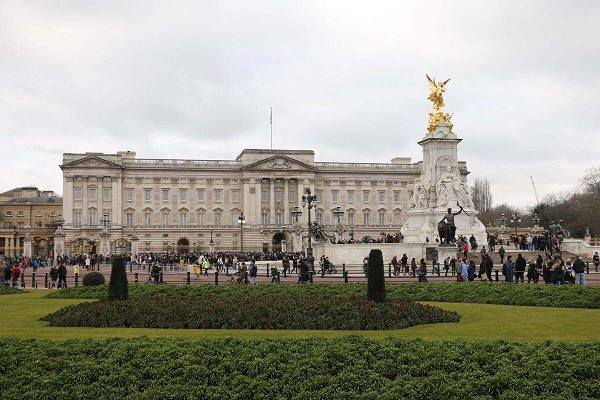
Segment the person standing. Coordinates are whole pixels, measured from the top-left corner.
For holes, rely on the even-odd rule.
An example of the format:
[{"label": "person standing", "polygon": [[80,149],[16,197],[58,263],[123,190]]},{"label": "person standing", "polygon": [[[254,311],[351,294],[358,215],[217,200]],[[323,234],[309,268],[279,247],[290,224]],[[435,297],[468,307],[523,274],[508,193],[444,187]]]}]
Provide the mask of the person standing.
[{"label": "person standing", "polygon": [[521,283],[524,283],[524,275],[526,267],[526,261],[522,255],[523,254],[519,253],[515,262],[515,282],[518,283],[520,279]]},{"label": "person standing", "polygon": [[409,272],[408,267],[408,258],[406,254],[403,254],[403,255],[400,261],[404,275],[405,275]]},{"label": "person standing", "polygon": [[[66,280],[67,274],[67,269],[64,263],[65,262],[61,263],[58,269],[58,287],[61,288],[61,287],[66,288],[67,286]],[[62,287],[61,285],[62,282]]]},{"label": "person standing", "polygon": [[417,260],[413,257],[411,260],[411,272],[413,277],[415,277],[416,273],[417,266],[416,261]]},{"label": "person standing", "polygon": [[469,267],[467,263],[466,262],[466,258],[463,257],[463,258],[460,265],[461,267],[461,273],[462,281],[464,282],[468,282],[468,273]]},{"label": "person standing", "polygon": [[50,273],[49,273],[51,281],[51,289],[56,287],[56,283],[59,275],[57,267],[53,265],[50,270]]},{"label": "person standing", "polygon": [[600,257],[598,253],[599,252],[595,252],[595,253],[593,257],[593,261],[595,268],[595,272],[598,272],[598,269],[600,265]]},{"label": "person standing", "polygon": [[538,283],[538,279],[537,266],[533,259],[529,259],[528,262],[528,270],[527,272],[528,284],[532,282],[532,281],[536,284]]},{"label": "person standing", "polygon": [[418,278],[418,282],[427,282],[426,275],[427,268],[426,265],[424,258],[423,257],[420,261],[419,267],[417,272]]},{"label": "person standing", "polygon": [[467,271],[468,282],[473,282],[475,278],[476,266],[474,261],[470,259],[469,264]]},{"label": "person standing", "polygon": [[486,253],[484,256],[485,268],[487,279],[490,283],[494,281],[492,277],[493,261],[490,255]]},{"label": "person standing", "polygon": [[582,259],[579,255],[572,265],[572,268],[575,274],[575,284],[586,285],[585,268],[585,264]]},{"label": "person standing", "polygon": [[253,287],[254,286],[256,285],[257,271],[257,267],[254,261],[252,261],[249,270],[250,283]]},{"label": "person standing", "polygon": [[444,266],[445,274],[446,278],[448,276],[448,272],[450,267],[450,257],[447,257],[444,261]]},{"label": "person standing", "polygon": [[503,274],[505,278],[505,282],[511,283],[513,282],[514,272],[514,266],[511,259],[513,257],[509,255],[508,257],[507,255],[507,260],[503,265],[502,274]]},{"label": "person standing", "polygon": [[456,273],[457,275],[456,266],[457,260],[453,255],[450,261],[450,263],[452,275],[453,277]]}]

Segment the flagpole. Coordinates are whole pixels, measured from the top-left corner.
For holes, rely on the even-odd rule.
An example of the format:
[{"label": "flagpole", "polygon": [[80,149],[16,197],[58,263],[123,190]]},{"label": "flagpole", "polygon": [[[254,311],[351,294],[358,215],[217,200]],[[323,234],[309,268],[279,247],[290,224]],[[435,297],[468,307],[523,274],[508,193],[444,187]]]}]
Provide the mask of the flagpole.
[{"label": "flagpole", "polygon": [[273,121],[272,106],[270,109],[270,134],[271,134],[270,138],[271,142],[270,141],[271,145],[270,147],[272,151],[273,148],[273,134],[272,136],[273,130]]}]

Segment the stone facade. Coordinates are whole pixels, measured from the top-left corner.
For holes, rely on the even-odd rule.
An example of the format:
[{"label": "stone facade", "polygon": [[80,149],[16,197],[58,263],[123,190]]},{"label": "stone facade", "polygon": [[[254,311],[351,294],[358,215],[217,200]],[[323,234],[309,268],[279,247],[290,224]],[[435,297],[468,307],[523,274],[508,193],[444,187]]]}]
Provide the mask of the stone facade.
[{"label": "stone facade", "polygon": [[[282,150],[246,149],[234,160],[139,159],[135,152],[64,154],[61,168],[63,173],[65,252],[99,251],[102,227],[105,223],[112,252],[118,239],[125,239],[129,252],[137,237],[139,252],[206,250],[239,250],[241,231],[237,217],[243,212],[245,219],[243,230],[244,250],[258,250],[297,249],[299,240],[293,238],[292,231],[301,230],[306,236],[307,210],[301,207],[301,197],[308,188],[319,198],[310,218],[322,223],[328,233],[332,234],[336,225],[335,212],[338,206],[345,213],[340,218],[343,228],[342,237],[348,238],[352,225],[355,238],[398,232],[405,221],[409,198],[409,187],[420,174],[422,163],[411,163],[410,158],[395,158],[389,163],[360,163],[316,162],[312,150]],[[292,213],[296,206],[302,211],[298,221]],[[460,172],[466,177],[466,165],[460,162]]]},{"label": "stone facade", "polygon": [[[20,187],[0,194],[0,253],[8,256],[35,255],[51,255],[53,246],[53,233],[56,222],[62,218],[62,198],[52,191],[42,191],[35,187]],[[28,231],[30,240],[26,240]]]}]

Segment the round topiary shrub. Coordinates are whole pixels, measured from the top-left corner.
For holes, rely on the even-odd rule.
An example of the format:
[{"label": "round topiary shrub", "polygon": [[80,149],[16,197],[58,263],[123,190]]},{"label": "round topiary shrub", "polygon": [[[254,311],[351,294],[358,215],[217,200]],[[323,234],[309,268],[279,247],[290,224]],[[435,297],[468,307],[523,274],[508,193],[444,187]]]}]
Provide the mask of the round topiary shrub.
[{"label": "round topiary shrub", "polygon": [[83,286],[97,286],[101,285],[105,283],[105,279],[103,275],[101,273],[97,272],[91,272],[84,275],[82,282],[83,282]]}]

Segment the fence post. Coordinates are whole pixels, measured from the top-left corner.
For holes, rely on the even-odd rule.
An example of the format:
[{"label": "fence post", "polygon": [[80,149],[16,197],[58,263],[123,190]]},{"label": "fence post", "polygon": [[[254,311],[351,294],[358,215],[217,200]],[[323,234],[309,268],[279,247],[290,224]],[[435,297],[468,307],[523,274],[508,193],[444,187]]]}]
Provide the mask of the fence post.
[{"label": "fence post", "polygon": [[321,277],[323,278],[325,274],[324,266],[325,265],[321,266]]},{"label": "fence post", "polygon": [[310,283],[313,283],[313,277],[314,271],[309,271],[309,279]]},{"label": "fence post", "polygon": [[498,269],[495,269],[495,281],[498,282],[499,280],[499,273]]},{"label": "fence post", "polygon": [[132,273],[133,263],[130,261],[129,267],[130,271],[128,272]]},{"label": "fence post", "polygon": [[391,278],[391,264],[388,264],[388,277]]},{"label": "fence post", "polygon": [[44,284],[45,288],[48,288],[48,273],[45,273],[44,276]]},{"label": "fence post", "polygon": [[441,270],[439,262],[437,265],[437,272],[439,278],[441,275]]},{"label": "fence post", "polygon": [[218,286],[218,278],[219,274],[218,270],[215,270],[215,286]]},{"label": "fence post", "polygon": [[75,274],[75,286],[78,286],[78,275],[80,274],[76,273]]},{"label": "fence post", "polygon": [[226,276],[229,276],[229,264],[227,264],[226,267]]},{"label": "fence post", "polygon": [[186,280],[187,285],[190,285],[190,275],[191,275],[189,271],[187,271],[187,282]]},{"label": "fence post", "polygon": [[266,267],[266,276],[269,277],[269,265],[267,262]]},{"label": "fence post", "polygon": [[32,288],[35,288],[36,284],[36,272],[33,272],[32,275]]},{"label": "fence post", "polygon": [[587,274],[589,274],[589,262],[586,262]]},{"label": "fence post", "polygon": [[348,272],[344,269],[343,271],[344,283],[348,283]]},{"label": "fence post", "polygon": [[284,278],[288,275],[286,273],[287,267],[286,269],[284,266],[283,271]]},{"label": "fence post", "polygon": [[343,273],[343,275],[346,271],[345,263],[343,263],[343,271],[342,269]]},{"label": "fence post", "polygon": [[280,273],[281,272],[277,271],[277,282],[279,285],[280,281]]},{"label": "fence post", "polygon": [[24,282],[25,273],[22,273],[21,276],[21,287],[24,288],[25,288],[25,280]]},{"label": "fence post", "polygon": [[163,282],[164,284],[163,277],[163,272],[161,270],[159,277],[161,285]]},{"label": "fence post", "polygon": [[136,272],[134,276],[135,277],[135,281],[133,282],[138,283],[138,272]]}]

